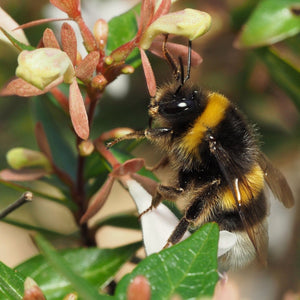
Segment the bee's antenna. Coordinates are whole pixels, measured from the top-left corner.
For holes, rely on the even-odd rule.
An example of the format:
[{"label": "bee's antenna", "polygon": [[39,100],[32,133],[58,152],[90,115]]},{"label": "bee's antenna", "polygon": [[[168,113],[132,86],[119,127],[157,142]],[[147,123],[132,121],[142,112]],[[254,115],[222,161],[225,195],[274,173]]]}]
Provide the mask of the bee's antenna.
[{"label": "bee's antenna", "polygon": [[185,79],[184,77],[183,83],[184,83],[190,78],[191,64],[191,59],[192,55],[191,57],[192,47],[192,42],[193,41],[189,40],[188,45],[188,56],[187,69],[187,73]]}]

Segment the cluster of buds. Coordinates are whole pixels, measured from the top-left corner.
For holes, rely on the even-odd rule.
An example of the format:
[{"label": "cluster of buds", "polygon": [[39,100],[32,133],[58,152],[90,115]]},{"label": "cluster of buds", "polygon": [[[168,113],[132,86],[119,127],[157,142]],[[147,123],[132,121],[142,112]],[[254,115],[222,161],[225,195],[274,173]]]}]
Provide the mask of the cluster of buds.
[{"label": "cluster of buds", "polygon": [[[171,0],[162,0],[157,8],[155,0],[142,0],[141,12],[136,36],[130,41],[122,45],[107,55],[105,49],[109,30],[107,22],[101,19],[96,22],[92,33],[87,27],[81,15],[80,0],[49,0],[52,4],[67,14],[70,20],[75,21],[79,27],[87,53],[83,59],[77,51],[77,40],[73,28],[67,23],[63,24],[61,30],[61,47],[51,29],[46,29],[37,48],[27,46],[20,49],[20,44],[11,39],[15,46],[23,51],[19,54],[18,63],[16,74],[18,78],[13,80],[1,91],[1,95],[17,95],[26,97],[51,92],[64,109],[69,113],[75,131],[79,138],[84,140],[88,139],[91,120],[95,106],[106,86],[121,74],[131,74],[135,68],[126,64],[126,60],[135,47],[140,50],[145,75],[150,95],[154,96],[156,89],[154,75],[144,50],[152,51],[156,54],[161,55],[161,34],[171,34],[184,36],[192,40],[204,34],[210,28],[210,16],[206,13],[191,9],[168,14],[171,4]],[[170,43],[170,48],[175,55],[187,53],[186,47]],[[46,19],[32,22],[19,27],[19,31],[27,27],[51,21],[53,19]],[[63,82],[70,85],[68,98],[57,87]],[[199,64],[201,60],[200,56],[193,51],[192,58],[192,64]],[[86,96],[84,100],[78,84],[85,86]],[[8,33],[2,28],[3,32],[9,37]]]}]

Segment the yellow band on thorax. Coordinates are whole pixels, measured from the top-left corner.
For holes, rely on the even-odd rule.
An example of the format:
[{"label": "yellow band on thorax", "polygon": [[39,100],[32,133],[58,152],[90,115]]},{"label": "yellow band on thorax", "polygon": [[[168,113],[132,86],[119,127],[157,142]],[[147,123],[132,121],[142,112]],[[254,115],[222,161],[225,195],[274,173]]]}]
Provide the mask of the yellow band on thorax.
[{"label": "yellow band on thorax", "polygon": [[193,152],[197,150],[197,148],[202,141],[205,134],[207,130],[216,127],[223,119],[225,115],[226,110],[230,103],[228,99],[222,95],[217,93],[210,93],[207,100],[207,104],[204,110],[200,116],[196,119],[193,125],[189,130],[184,138],[180,144],[180,148],[186,152]]}]

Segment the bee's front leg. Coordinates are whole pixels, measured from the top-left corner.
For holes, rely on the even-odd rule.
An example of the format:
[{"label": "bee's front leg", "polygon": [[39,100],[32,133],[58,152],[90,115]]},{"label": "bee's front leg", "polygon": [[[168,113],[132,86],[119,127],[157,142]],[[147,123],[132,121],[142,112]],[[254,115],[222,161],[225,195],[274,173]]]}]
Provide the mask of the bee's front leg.
[{"label": "bee's front leg", "polygon": [[173,133],[172,129],[168,128],[149,128],[144,131],[144,133],[146,138],[154,141],[163,138],[165,138],[172,135]]},{"label": "bee's front leg", "polygon": [[152,201],[151,206],[139,215],[139,219],[143,215],[151,210],[153,209],[151,208],[156,208],[163,200],[176,201],[179,195],[183,193],[185,191],[181,188],[179,188],[171,186],[167,186],[159,184],[152,198]]}]

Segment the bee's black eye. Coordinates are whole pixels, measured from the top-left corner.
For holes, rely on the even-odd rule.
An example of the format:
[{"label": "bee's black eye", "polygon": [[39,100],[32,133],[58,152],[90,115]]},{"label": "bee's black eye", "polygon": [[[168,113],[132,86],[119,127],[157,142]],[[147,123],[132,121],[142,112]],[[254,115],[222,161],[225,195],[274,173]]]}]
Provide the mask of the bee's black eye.
[{"label": "bee's black eye", "polygon": [[162,103],[160,103],[159,108],[159,113],[164,115],[173,116],[179,116],[185,113],[194,109],[194,105],[195,105],[193,100],[188,100],[184,98],[180,98],[182,99],[174,99],[174,100]]}]

